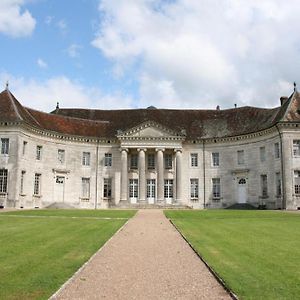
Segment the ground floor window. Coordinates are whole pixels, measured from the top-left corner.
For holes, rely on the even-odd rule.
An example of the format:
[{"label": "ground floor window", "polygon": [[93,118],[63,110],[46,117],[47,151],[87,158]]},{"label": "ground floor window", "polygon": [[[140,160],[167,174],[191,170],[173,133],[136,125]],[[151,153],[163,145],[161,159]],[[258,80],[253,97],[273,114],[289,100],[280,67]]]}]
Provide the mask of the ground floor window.
[{"label": "ground floor window", "polygon": [[281,176],[279,172],[277,173],[276,174],[276,179],[275,177],[276,183],[276,196],[281,196],[282,194],[281,180]]},{"label": "ground floor window", "polygon": [[220,198],[221,196],[220,178],[213,178],[212,181],[212,192],[213,198]]},{"label": "ground floor window", "polygon": [[35,174],[34,187],[34,195],[40,195],[41,181],[41,174],[37,173]]},{"label": "ground floor window", "polygon": [[300,172],[299,170],[295,170],[297,171],[294,171],[294,191],[296,195],[300,195]]},{"label": "ground floor window", "polygon": [[155,179],[147,179],[147,198],[155,198],[155,188],[156,184],[155,183]]},{"label": "ground floor window", "polygon": [[268,188],[267,175],[261,175],[261,193],[262,197],[267,197],[268,195]]},{"label": "ground floor window", "polygon": [[111,198],[112,194],[112,179],[110,178],[104,178],[103,193],[103,197],[106,198]]},{"label": "ground floor window", "polygon": [[8,170],[6,169],[1,169],[0,172],[0,193],[7,193],[7,184]]},{"label": "ground floor window", "polygon": [[173,179],[167,179],[165,180],[164,181],[164,198],[173,198]]},{"label": "ground floor window", "polygon": [[138,179],[129,179],[129,197],[132,198],[138,198]]},{"label": "ground floor window", "polygon": [[21,173],[20,188],[20,193],[21,195],[24,194],[24,184],[26,171],[22,170]]},{"label": "ground floor window", "polygon": [[198,199],[199,195],[199,188],[198,184],[199,180],[194,178],[192,179],[190,179],[190,195],[191,199]]},{"label": "ground floor window", "polygon": [[90,197],[90,178],[82,178],[82,198],[89,199]]}]

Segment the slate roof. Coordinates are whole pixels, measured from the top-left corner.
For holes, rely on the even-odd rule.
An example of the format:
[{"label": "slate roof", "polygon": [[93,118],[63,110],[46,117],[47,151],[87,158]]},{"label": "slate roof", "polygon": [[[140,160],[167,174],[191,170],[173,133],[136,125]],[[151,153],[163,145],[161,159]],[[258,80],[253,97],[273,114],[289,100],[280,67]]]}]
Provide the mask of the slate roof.
[{"label": "slate roof", "polygon": [[220,137],[227,137],[246,134],[270,128],[280,121],[287,122],[300,122],[300,95],[296,90],[282,106],[270,109],[251,107],[248,106],[237,108],[221,110],[189,110],[167,109],[138,109],[116,110],[72,109],[57,109],[51,113],[46,113],[22,106],[9,90],[4,90],[0,95],[0,122],[24,122],[30,125],[38,128],[65,134],[90,137],[114,138],[119,130],[125,131],[147,121],[153,121],[161,125],[179,133],[185,130],[187,139],[215,138]]}]

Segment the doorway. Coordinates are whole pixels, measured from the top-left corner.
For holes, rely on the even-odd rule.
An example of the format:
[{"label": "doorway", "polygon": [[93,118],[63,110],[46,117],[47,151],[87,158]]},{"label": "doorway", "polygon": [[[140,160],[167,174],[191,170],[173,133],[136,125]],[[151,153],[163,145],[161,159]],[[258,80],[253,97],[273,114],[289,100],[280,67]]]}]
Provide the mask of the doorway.
[{"label": "doorway", "polygon": [[55,197],[54,202],[64,202],[64,198],[65,182],[65,177],[63,176],[56,176],[55,189],[55,194],[54,192]]},{"label": "doorway", "polygon": [[247,183],[245,178],[241,178],[239,179],[238,180],[238,197],[237,202],[241,204],[243,204],[247,202]]}]

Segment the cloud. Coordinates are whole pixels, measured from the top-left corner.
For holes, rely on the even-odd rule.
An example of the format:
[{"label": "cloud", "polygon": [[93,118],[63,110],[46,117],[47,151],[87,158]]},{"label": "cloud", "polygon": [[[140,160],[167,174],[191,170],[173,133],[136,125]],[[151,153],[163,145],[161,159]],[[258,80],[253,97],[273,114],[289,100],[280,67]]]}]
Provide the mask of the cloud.
[{"label": "cloud", "polygon": [[48,66],[46,62],[40,58],[38,58],[37,63],[40,68],[47,68]]},{"label": "cloud", "polygon": [[82,46],[77,44],[71,44],[66,50],[67,54],[72,58],[76,58],[80,56],[80,53],[79,52],[82,48]]},{"label": "cloud", "polygon": [[54,17],[52,16],[46,16],[45,21],[46,24],[49,25],[51,24],[54,19]]},{"label": "cloud", "polygon": [[0,0],[0,32],[6,35],[17,38],[18,37],[22,37],[31,35],[36,25],[36,21],[28,10],[22,11],[21,7],[24,6],[24,0]]},{"label": "cloud", "polygon": [[64,19],[60,19],[62,20],[59,20],[56,24],[59,29],[60,30],[62,34],[66,34],[67,30],[67,23]]},{"label": "cloud", "polygon": [[59,102],[61,107],[79,107],[105,109],[110,108],[128,108],[132,106],[133,99],[131,97],[120,92],[116,92],[113,94],[106,94],[102,92],[100,88],[91,86],[85,86],[81,83],[73,80],[65,76],[55,76],[43,81],[30,78],[16,77],[10,74],[2,72],[4,73],[0,73],[0,82],[6,83],[9,79],[9,88],[22,105],[47,112],[54,110],[57,102]]},{"label": "cloud", "polygon": [[101,0],[99,6],[101,17],[98,30],[92,44],[113,62],[112,72],[124,77],[135,73],[139,88],[141,106],[154,105],[160,107],[214,107],[218,105],[231,108],[235,102],[239,105],[277,106],[281,95],[291,94],[293,81],[299,79],[298,70],[300,66],[300,25],[297,18],[300,13],[300,2],[296,0],[286,2],[278,0],[252,0],[240,2],[235,0],[222,0],[218,1],[204,0],[147,0],[133,1]]}]

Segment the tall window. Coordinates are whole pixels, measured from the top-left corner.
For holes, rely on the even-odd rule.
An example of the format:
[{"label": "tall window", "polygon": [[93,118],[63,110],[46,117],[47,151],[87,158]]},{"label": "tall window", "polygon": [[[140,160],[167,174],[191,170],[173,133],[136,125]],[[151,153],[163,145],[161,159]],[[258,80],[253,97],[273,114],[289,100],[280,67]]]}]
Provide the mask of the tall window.
[{"label": "tall window", "polygon": [[212,181],[212,192],[213,198],[220,198],[221,194],[220,182],[220,178],[213,178]]},{"label": "tall window", "polygon": [[6,169],[0,169],[0,193],[7,193],[7,184],[8,170]]},{"label": "tall window", "polygon": [[58,152],[58,161],[62,164],[64,164],[65,160],[65,150],[59,149]]},{"label": "tall window", "polygon": [[276,196],[281,196],[282,194],[281,180],[281,176],[279,172],[275,174],[277,175],[275,177],[276,183]]},{"label": "tall window", "polygon": [[110,178],[104,178],[103,195],[104,198],[106,198],[110,199],[112,195],[112,179]]},{"label": "tall window", "polygon": [[296,195],[300,195],[300,172],[299,170],[295,170],[294,173],[294,190]]},{"label": "tall window", "polygon": [[90,197],[90,178],[82,178],[82,198],[87,199],[91,198]]},{"label": "tall window", "polygon": [[41,174],[37,173],[35,174],[34,187],[34,195],[40,195],[41,181]]},{"label": "tall window", "polygon": [[190,195],[191,199],[198,199],[199,195],[199,188],[198,184],[199,180],[196,178],[192,178],[194,179],[190,179]]},{"label": "tall window", "polygon": [[238,150],[237,153],[237,159],[238,165],[243,165],[244,163],[244,150]]},{"label": "tall window", "polygon": [[82,161],[82,165],[85,166],[90,166],[90,152],[83,152]]},{"label": "tall window", "polygon": [[137,198],[138,196],[138,179],[129,179],[129,197],[132,198]]},{"label": "tall window", "polygon": [[219,166],[219,153],[217,152],[213,152],[212,155],[212,165],[215,167]]},{"label": "tall window", "polygon": [[148,169],[155,169],[155,155],[151,153],[149,154],[148,155]]},{"label": "tall window", "polygon": [[280,150],[279,143],[275,143],[274,146],[274,154],[275,158],[280,158]]},{"label": "tall window", "polygon": [[296,156],[300,156],[300,140],[293,140],[293,155]]},{"label": "tall window", "polygon": [[136,154],[131,154],[130,159],[130,168],[133,169],[137,169],[138,167],[138,155]]},{"label": "tall window", "polygon": [[42,154],[42,146],[39,146],[39,144],[36,148],[36,160],[41,160]]},{"label": "tall window", "polygon": [[147,179],[147,198],[155,198],[155,179]]},{"label": "tall window", "polygon": [[9,152],[9,139],[7,138],[1,138],[1,154],[8,154]]},{"label": "tall window", "polygon": [[166,153],[164,156],[165,165],[165,169],[172,169],[172,154],[170,154]]},{"label": "tall window", "polygon": [[165,180],[164,181],[164,198],[173,198],[173,179],[167,179]]},{"label": "tall window", "polygon": [[22,170],[21,173],[20,188],[20,193],[21,195],[24,194],[24,184],[26,171]]},{"label": "tall window", "polygon": [[112,165],[112,153],[105,153],[104,164],[104,166],[111,167]]},{"label": "tall window", "polygon": [[267,175],[261,175],[261,193],[262,197],[267,197],[268,195],[268,188]]},{"label": "tall window", "polygon": [[23,141],[22,155],[24,156],[26,154],[27,142],[28,141]]},{"label": "tall window", "polygon": [[260,147],[260,161],[263,162],[266,160],[266,150],[264,146],[262,147]]},{"label": "tall window", "polygon": [[191,160],[191,167],[198,167],[198,154],[196,153],[192,153],[190,154]]}]

